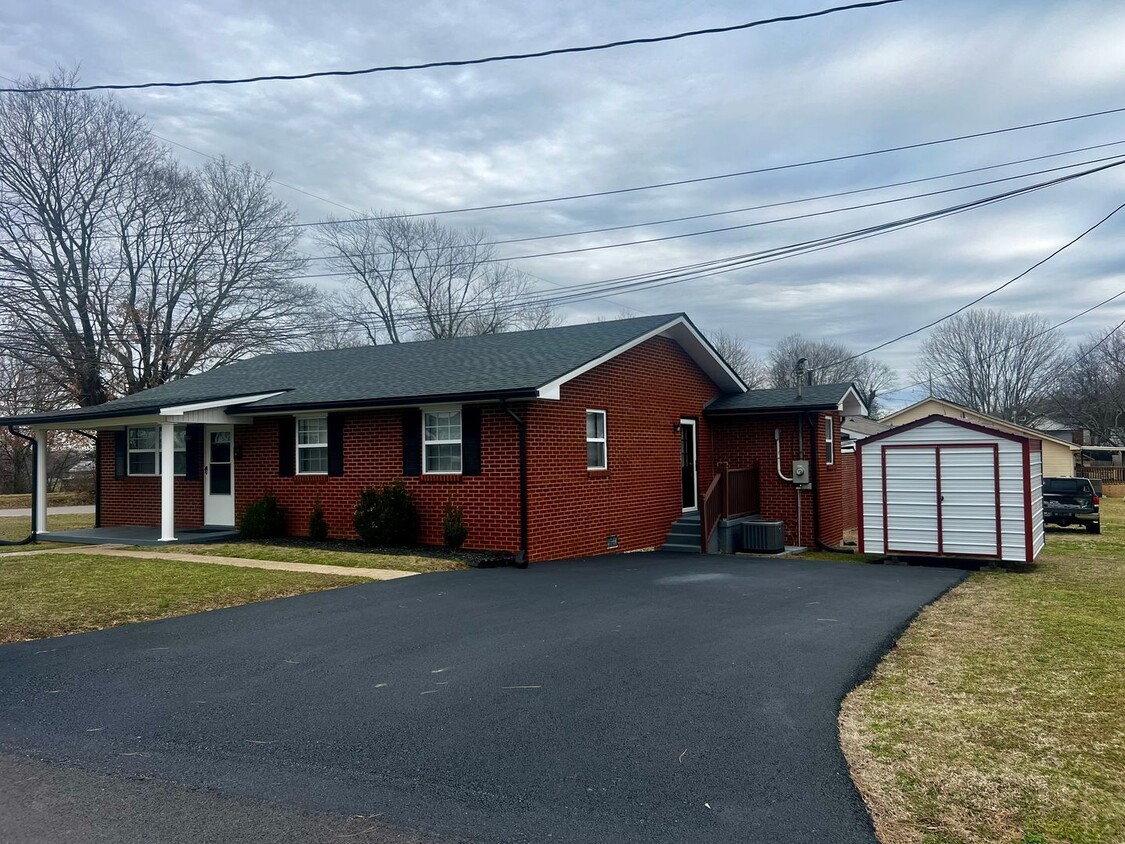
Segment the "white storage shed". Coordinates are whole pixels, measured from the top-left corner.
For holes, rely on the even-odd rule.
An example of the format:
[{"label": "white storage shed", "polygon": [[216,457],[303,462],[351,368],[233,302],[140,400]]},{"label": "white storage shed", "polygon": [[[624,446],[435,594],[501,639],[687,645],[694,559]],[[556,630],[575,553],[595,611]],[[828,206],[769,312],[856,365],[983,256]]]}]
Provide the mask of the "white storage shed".
[{"label": "white storage shed", "polygon": [[942,556],[1032,562],[1045,542],[1042,507],[1042,453],[1040,440],[944,416],[932,415],[859,441],[856,448],[858,539],[860,553],[882,553],[909,556]]}]

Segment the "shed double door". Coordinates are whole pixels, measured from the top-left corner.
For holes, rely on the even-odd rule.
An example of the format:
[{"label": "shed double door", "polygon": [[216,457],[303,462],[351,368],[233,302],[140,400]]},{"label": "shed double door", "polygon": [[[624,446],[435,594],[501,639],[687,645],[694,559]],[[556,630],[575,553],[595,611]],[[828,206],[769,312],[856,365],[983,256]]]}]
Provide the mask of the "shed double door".
[{"label": "shed double door", "polygon": [[1001,557],[1001,541],[999,469],[998,448],[995,444],[959,445],[886,446],[883,452],[884,524],[886,550],[890,553],[940,554],[973,557]]}]

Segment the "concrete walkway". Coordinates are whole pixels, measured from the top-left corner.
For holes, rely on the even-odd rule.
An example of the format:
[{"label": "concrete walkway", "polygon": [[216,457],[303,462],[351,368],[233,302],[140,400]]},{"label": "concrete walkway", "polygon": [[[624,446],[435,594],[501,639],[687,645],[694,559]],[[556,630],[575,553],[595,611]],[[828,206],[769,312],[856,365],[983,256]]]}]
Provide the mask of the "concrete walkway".
[{"label": "concrete walkway", "polygon": [[[76,506],[58,506],[48,507],[48,516],[55,515],[64,515],[95,514],[95,509],[94,505],[78,505]],[[31,508],[11,508],[9,509],[0,509],[0,518],[17,517],[29,517],[33,514]]]},{"label": "concrete walkway", "polygon": [[138,551],[119,546],[102,545],[30,550],[2,553],[0,557],[23,556],[42,554],[85,554],[103,556],[131,557],[141,559],[188,562],[285,571],[350,576],[375,580],[390,580],[412,576],[418,573],[397,570],[297,563],[187,553]]}]

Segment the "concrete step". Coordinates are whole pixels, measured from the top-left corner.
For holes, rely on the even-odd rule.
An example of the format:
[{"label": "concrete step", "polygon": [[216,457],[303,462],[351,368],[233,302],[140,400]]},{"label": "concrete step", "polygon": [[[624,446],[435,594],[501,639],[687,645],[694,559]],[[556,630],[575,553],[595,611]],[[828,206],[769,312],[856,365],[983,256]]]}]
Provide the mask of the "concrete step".
[{"label": "concrete step", "polygon": [[698,541],[690,544],[686,544],[678,542],[667,542],[661,546],[660,551],[682,553],[700,553],[700,546]]},{"label": "concrete step", "polygon": [[684,541],[692,539],[698,540],[700,536],[700,528],[698,524],[690,525],[684,525],[677,523],[672,526],[667,536],[669,541],[676,540]]}]

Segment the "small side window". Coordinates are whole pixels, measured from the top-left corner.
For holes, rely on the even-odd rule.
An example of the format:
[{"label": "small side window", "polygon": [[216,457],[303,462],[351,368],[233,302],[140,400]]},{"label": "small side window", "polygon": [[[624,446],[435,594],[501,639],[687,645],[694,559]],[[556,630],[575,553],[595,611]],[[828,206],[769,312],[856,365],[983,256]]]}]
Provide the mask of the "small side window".
[{"label": "small side window", "polygon": [[591,470],[603,470],[607,468],[606,412],[601,410],[586,410],[586,419],[587,468]]},{"label": "small side window", "polygon": [[826,457],[826,465],[830,466],[834,465],[834,418],[828,415],[825,419],[825,435]]}]

